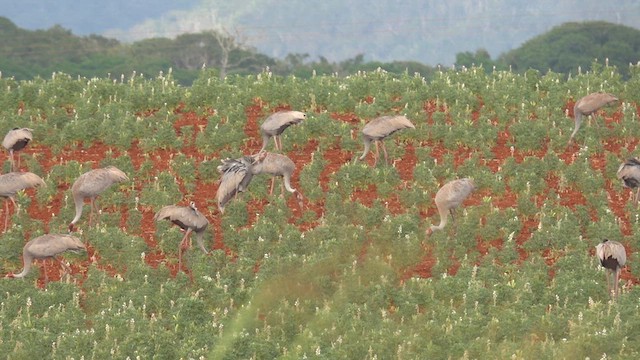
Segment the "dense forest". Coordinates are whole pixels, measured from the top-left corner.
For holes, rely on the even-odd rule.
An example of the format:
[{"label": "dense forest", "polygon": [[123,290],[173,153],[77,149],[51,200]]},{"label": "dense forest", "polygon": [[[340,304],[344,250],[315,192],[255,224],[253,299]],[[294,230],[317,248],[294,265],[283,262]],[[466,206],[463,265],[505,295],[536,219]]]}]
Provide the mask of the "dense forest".
[{"label": "dense forest", "polygon": [[[383,62],[365,61],[366,54],[360,54],[352,58],[338,62],[332,62],[323,57],[313,60],[309,54],[289,54],[283,59],[272,58],[243,43],[237,34],[211,31],[180,35],[174,39],[156,38],[137,41],[131,44],[97,35],[79,36],[57,25],[47,30],[32,31],[19,28],[8,19],[0,17],[0,70],[4,76],[10,76],[19,80],[37,77],[47,77],[54,72],[63,72],[74,76],[91,77],[118,76],[135,72],[152,75],[171,70],[175,79],[184,85],[190,85],[203,68],[214,69],[221,78],[231,74],[245,75],[259,72],[266,68],[278,75],[293,75],[303,78],[325,74],[349,75],[357,72],[380,68],[392,73],[418,73],[429,78],[437,68],[416,62],[404,61]],[[640,58],[640,31],[629,27],[602,22],[586,22],[582,23],[567,23],[529,41],[519,48],[492,59],[488,51],[482,48],[461,53],[456,56],[456,66],[481,65],[487,69],[511,69],[518,72],[534,69],[544,72],[549,70],[566,74],[578,72],[579,67],[587,69],[594,60],[606,61],[617,67],[623,77],[628,77],[628,63],[637,63]]]}]

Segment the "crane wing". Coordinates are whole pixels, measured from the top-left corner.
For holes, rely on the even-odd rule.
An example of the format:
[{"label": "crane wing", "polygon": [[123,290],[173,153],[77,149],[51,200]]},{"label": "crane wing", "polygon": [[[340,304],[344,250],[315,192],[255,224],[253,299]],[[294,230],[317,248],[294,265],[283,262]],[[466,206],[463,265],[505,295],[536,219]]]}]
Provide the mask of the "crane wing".
[{"label": "crane wing", "polygon": [[399,115],[397,116],[383,116],[375,119],[366,124],[362,131],[363,134],[372,138],[383,138],[388,136],[399,130],[407,128],[415,128],[414,124],[404,116]]},{"label": "crane wing", "polygon": [[306,114],[302,112],[298,111],[281,111],[273,114],[268,117],[262,124],[260,128],[266,132],[274,132],[284,127],[287,127],[302,122],[306,118]]},{"label": "crane wing", "polygon": [[208,220],[199,212],[189,207],[169,205],[160,209],[154,216],[154,220],[158,221],[167,219],[171,221],[177,221],[192,229],[200,229],[205,228],[208,224]]},{"label": "crane wing", "polygon": [[587,115],[591,114],[599,109],[604,106],[613,103],[619,99],[611,94],[607,93],[597,92],[598,93],[593,93],[586,96],[577,101],[574,107],[574,112],[578,112]]},{"label": "crane wing", "polygon": [[26,128],[14,128],[7,133],[4,138],[2,144],[6,149],[10,148],[19,141],[24,141],[28,142],[32,140],[32,129]]},{"label": "crane wing", "polygon": [[24,248],[24,252],[28,252],[36,257],[51,257],[66,251],[82,251],[86,250],[85,245],[80,240],[80,239],[74,236],[66,234],[46,234],[33,239],[26,244]]},{"label": "crane wing", "polygon": [[19,191],[25,189],[40,186],[45,184],[44,180],[37,175],[33,173],[29,172],[12,172],[0,176],[0,194],[14,194]]}]

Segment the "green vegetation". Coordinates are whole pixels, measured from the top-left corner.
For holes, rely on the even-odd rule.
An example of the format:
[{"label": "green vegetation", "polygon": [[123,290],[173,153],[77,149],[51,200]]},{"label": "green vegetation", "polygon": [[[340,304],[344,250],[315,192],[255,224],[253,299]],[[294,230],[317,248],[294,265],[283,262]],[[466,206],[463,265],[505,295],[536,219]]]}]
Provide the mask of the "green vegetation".
[{"label": "green vegetation", "polygon": [[[370,72],[379,69],[398,75],[417,73],[429,80],[438,73],[438,69],[415,61],[367,62],[363,53],[343,61],[331,62],[321,56],[316,61],[307,54],[289,54],[282,59],[272,58],[244,45],[239,39],[229,33],[212,31],[178,36],[174,39],[160,38],[147,39],[128,44],[96,35],[79,37],[58,26],[47,30],[29,31],[19,28],[8,19],[0,17],[0,70],[5,77],[13,77],[19,80],[50,77],[53,72],[63,72],[74,77],[99,78],[110,77],[116,81],[121,81],[132,74],[154,75],[171,71],[175,81],[183,85],[191,85],[198,79],[203,68],[208,69],[219,76],[257,74],[267,68],[275,75],[293,75],[299,78],[307,79],[319,75],[352,75],[362,71]],[[628,63],[635,63],[640,56],[640,31],[629,27],[601,22],[586,22],[582,23],[567,23],[529,41],[519,48],[499,56],[494,61],[486,49],[459,53],[456,57],[456,66],[483,66],[486,71],[510,69],[522,73],[530,69],[534,69],[544,73],[551,70],[557,73],[576,74],[579,66],[586,70],[596,58],[603,64],[607,58],[610,66],[616,66],[623,78],[629,78]]]},{"label": "green vegetation", "polygon": [[[603,273],[591,251],[605,234],[636,249],[640,222],[613,173],[622,159],[636,151],[640,69],[632,65],[625,81],[616,68],[595,62],[590,70],[569,78],[557,73],[486,71],[480,67],[435,72],[433,79],[378,70],[348,76],[282,77],[266,71],[253,75],[229,75],[222,81],[214,70],[202,69],[192,88],[179,85],[171,71],[154,77],[139,75],[123,78],[85,78],[62,74],[25,81],[0,77],[0,130],[24,125],[34,129],[33,151],[22,154],[24,166],[44,177],[49,185],[33,196],[22,193],[18,200],[24,210],[13,215],[10,228],[0,242],[2,273],[19,270],[23,242],[44,232],[65,228],[74,211],[66,189],[83,169],[93,166],[79,154],[93,154],[98,145],[109,148],[93,161],[125,168],[132,181],[101,196],[102,224],[91,228],[81,219],[82,239],[91,246],[90,256],[64,255],[75,273],[42,289],[37,288],[38,264],[25,280],[0,280],[0,352],[10,358],[99,358],[324,359],[573,358],[638,358],[640,354],[638,303],[640,288],[626,285],[618,302],[610,302]],[[304,212],[290,207],[293,199],[267,195],[264,178],[230,204],[223,217],[215,210],[216,160],[259,146],[259,139],[247,139],[245,129],[254,107],[260,106],[260,120],[275,108],[290,107],[307,112],[309,119],[282,135],[286,152],[297,156],[298,186],[307,197]],[[183,254],[188,271],[176,273],[178,230],[167,223],[147,225],[159,206],[195,198],[212,224],[205,237],[209,256],[194,248]],[[359,155],[361,145],[352,137],[371,116],[402,111],[416,124],[416,130],[396,133],[386,143],[394,166],[370,167],[335,155]],[[479,186],[469,205],[459,211],[456,224],[425,239],[425,230],[438,220],[432,199],[439,186],[449,179],[472,176]],[[606,109],[584,124],[575,141],[582,146],[565,147],[573,122],[564,111],[577,97],[597,88],[619,95],[623,104]],[[632,252],[624,278],[637,282],[640,262]],[[45,211],[47,217],[31,219],[29,210]],[[182,123],[185,119],[203,121],[203,126]]]},{"label": "green vegetation", "polygon": [[623,76],[628,76],[628,65],[637,63],[640,56],[640,31],[629,27],[603,22],[585,22],[583,23],[567,23],[552,29],[546,33],[530,40],[517,49],[508,52],[500,56],[497,62],[510,67],[515,71],[524,71],[531,68],[543,71],[551,70],[558,73],[570,74],[576,74],[579,66],[586,70],[596,58],[603,64],[606,60],[610,66],[615,66]]}]

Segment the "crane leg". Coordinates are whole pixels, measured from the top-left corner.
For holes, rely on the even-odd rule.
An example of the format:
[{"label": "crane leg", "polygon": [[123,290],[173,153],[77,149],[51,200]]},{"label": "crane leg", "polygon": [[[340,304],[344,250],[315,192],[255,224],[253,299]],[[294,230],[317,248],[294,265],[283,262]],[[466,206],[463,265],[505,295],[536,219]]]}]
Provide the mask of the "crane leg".
[{"label": "crane leg", "polygon": [[273,193],[275,182],[275,177],[272,177],[271,180],[270,188],[269,193],[270,197]]},{"label": "crane leg", "polygon": [[276,150],[281,151],[282,149],[281,141],[280,139],[280,135],[276,135],[275,137],[274,135],[274,139]]},{"label": "crane leg", "polygon": [[610,275],[611,277],[611,272],[607,269],[606,268],[605,273],[607,285],[607,292],[609,295],[610,296],[612,295],[611,282]]},{"label": "crane leg", "polygon": [[95,212],[98,219],[97,219],[96,223],[97,225],[100,221],[100,213],[98,207],[97,202],[95,198],[91,198],[91,204],[90,202],[91,208],[89,220],[89,226],[91,227],[93,224],[93,220],[94,212]]},{"label": "crane leg", "polygon": [[181,262],[182,264],[182,255],[183,249],[187,248],[188,244],[189,236],[192,231],[193,230],[189,229],[185,232],[185,234],[179,245],[179,270],[182,269]]},{"label": "crane leg", "polygon": [[[6,234],[7,228],[8,230],[9,211],[9,206],[6,200],[5,201],[5,220],[4,231]],[[12,197],[7,198],[11,201],[15,210],[17,207],[17,205],[15,201]]]},{"label": "crane leg", "polygon": [[70,267],[58,258],[56,257],[52,258],[55,259],[61,266],[64,270],[65,274],[66,274],[70,275],[72,271]]},{"label": "crane leg", "polygon": [[304,210],[304,205],[303,201],[304,197],[299,193],[301,192],[297,191],[296,190],[295,195],[298,201],[298,205],[300,206],[300,210]]},{"label": "crane leg", "polygon": [[388,155],[385,144],[382,140],[381,143],[385,158],[385,165],[387,165],[389,164]]},{"label": "crane leg", "polygon": [[15,171],[15,165],[14,156],[13,152],[14,153],[13,149],[11,149],[9,150],[10,156],[10,162],[11,166],[10,171],[11,172]]},{"label": "crane leg", "polygon": [[379,143],[376,139],[375,143],[376,145],[376,152],[374,160],[374,167],[376,166],[379,158]]},{"label": "crane leg", "polygon": [[8,215],[9,217],[8,210],[8,205],[7,200],[5,200],[4,213],[5,216],[4,231],[2,231],[6,233],[8,226]]},{"label": "crane leg", "polygon": [[621,269],[616,267],[614,281],[615,281],[614,286],[615,297],[617,298],[619,295],[619,280]]},{"label": "crane leg", "polygon": [[94,200],[92,197],[90,200],[90,206],[89,223],[89,227],[93,226],[92,225],[93,218],[94,206]]},{"label": "crane leg", "polygon": [[43,264],[44,278],[44,282],[45,288],[48,283],[48,279],[47,264],[48,260],[46,259],[44,259]]},{"label": "crane leg", "polygon": [[638,207],[638,203],[640,196],[640,187],[639,187],[636,192],[635,197],[635,201],[636,207]]}]

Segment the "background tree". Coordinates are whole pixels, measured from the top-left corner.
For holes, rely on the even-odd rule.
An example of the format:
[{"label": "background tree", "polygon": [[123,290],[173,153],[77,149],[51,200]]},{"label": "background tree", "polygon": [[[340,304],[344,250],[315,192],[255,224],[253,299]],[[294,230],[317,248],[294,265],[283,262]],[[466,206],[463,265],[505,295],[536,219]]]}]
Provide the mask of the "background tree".
[{"label": "background tree", "polygon": [[596,58],[603,64],[608,57],[609,64],[617,67],[623,77],[627,77],[629,73],[628,64],[637,62],[640,57],[640,31],[629,27],[603,22],[585,22],[581,23],[567,23],[554,28],[550,31],[526,42],[519,48],[508,52],[498,57],[498,62],[517,71],[525,71],[530,68],[546,72],[550,70],[561,73],[576,73],[579,66],[586,70]]}]

